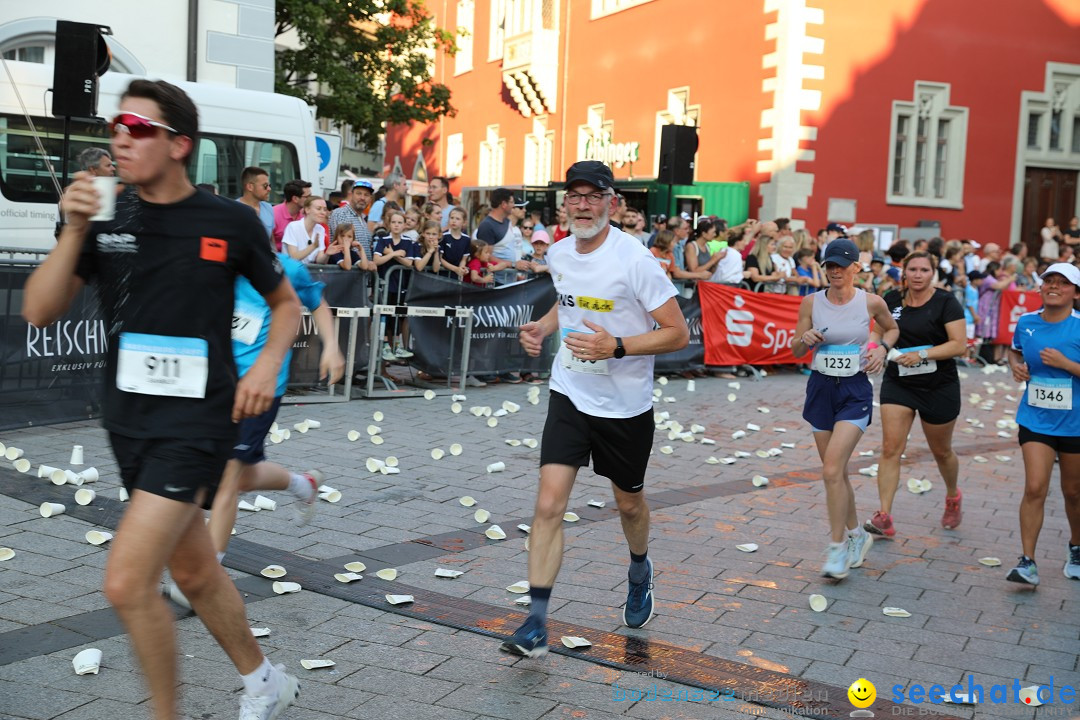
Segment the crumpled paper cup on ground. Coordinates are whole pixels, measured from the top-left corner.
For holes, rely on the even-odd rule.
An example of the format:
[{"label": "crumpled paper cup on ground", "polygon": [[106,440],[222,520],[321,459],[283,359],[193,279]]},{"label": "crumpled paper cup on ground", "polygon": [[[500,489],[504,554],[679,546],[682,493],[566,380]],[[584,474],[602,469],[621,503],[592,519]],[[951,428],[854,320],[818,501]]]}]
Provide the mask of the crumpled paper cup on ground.
[{"label": "crumpled paper cup on ground", "polygon": [[102,658],[102,650],[95,648],[89,648],[79,652],[73,659],[72,664],[77,675],[94,674],[98,674]]}]

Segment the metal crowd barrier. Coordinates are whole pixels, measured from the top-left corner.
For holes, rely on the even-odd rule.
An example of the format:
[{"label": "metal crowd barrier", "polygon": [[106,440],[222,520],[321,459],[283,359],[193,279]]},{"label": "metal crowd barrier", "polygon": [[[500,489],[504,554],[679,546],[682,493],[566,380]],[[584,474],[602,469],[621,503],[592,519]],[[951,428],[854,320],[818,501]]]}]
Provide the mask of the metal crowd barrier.
[{"label": "metal crowd barrier", "polygon": [[[329,385],[327,395],[293,394],[287,394],[282,400],[282,404],[348,402],[351,398],[353,376],[355,371],[356,351],[356,343],[359,318],[371,317],[371,309],[362,307],[343,308],[339,307],[330,308],[334,318],[334,342],[338,342],[340,335],[340,323],[343,318],[348,319],[348,340],[342,393],[338,394],[335,390],[336,385]],[[310,316],[310,312],[304,308],[303,315]],[[330,339],[324,339],[323,342],[330,342]]]}]

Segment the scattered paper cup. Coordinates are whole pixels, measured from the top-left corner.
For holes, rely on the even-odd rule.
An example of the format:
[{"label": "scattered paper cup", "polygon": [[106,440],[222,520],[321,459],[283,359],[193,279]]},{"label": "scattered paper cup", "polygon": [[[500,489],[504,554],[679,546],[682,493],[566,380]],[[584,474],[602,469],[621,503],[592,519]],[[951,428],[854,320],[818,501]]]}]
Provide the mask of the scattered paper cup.
[{"label": "scattered paper cup", "polygon": [[746,428],[751,431],[760,431],[761,427],[758,425],[754,423],[747,423]]},{"label": "scattered paper cup", "polygon": [[305,419],[304,421],[310,429],[317,429],[321,428],[321,422],[316,420],[310,419]]},{"label": "scattered paper cup", "polygon": [[769,485],[769,479],[761,475],[755,475],[752,479],[752,484],[756,487],[763,487]]},{"label": "scattered paper cup", "polygon": [[673,453],[673,447],[669,445],[664,445],[659,448],[660,452],[663,454],[669,455]]},{"label": "scattered paper cup", "polygon": [[508,411],[503,408],[494,411],[492,417],[495,418],[504,417],[508,415]]},{"label": "scattered paper cup", "polygon": [[363,572],[367,569],[366,564],[360,561],[354,561],[344,565],[344,568],[349,571],[359,573]]},{"label": "scattered paper cup", "polygon": [[83,488],[76,491],[74,497],[77,504],[81,506],[86,506],[92,503],[96,496],[95,490]]},{"label": "scattered paper cup", "polygon": [[10,446],[5,449],[5,457],[10,461],[14,461],[20,458],[24,455],[24,451],[22,449]]},{"label": "scattered paper cup", "polygon": [[120,502],[128,502],[130,498],[130,494],[125,487],[121,486],[118,491],[118,498]]},{"label": "scattered paper cup", "polygon": [[373,436],[377,435],[381,432],[381,428],[371,423],[366,429],[368,435]]},{"label": "scattered paper cup", "polygon": [[522,440],[522,444],[527,447],[531,449],[535,449],[539,445],[538,441],[534,438],[526,438]]},{"label": "scattered paper cup", "polygon": [[11,559],[15,556],[15,552],[13,549],[5,547],[0,547],[0,562],[6,561]]},{"label": "scattered paper cup", "polygon": [[303,434],[307,432],[310,426],[306,421],[300,421],[302,422],[295,423],[293,427],[299,432]]},{"label": "scattered paper cup", "polygon": [[384,461],[386,467],[397,468],[399,465],[399,459],[395,456],[388,456]]},{"label": "scattered paper cup", "polygon": [[440,448],[433,448],[430,454],[433,460],[440,460],[445,456],[445,452]]},{"label": "scattered paper cup", "polygon": [[486,422],[487,426],[491,428],[494,428],[498,426],[498,421],[497,417],[489,417]]},{"label": "scattered paper cup", "polygon": [[983,557],[978,560],[979,563],[985,566],[990,567],[997,567],[1002,564],[1000,559],[995,557]]},{"label": "scattered paper cup", "polygon": [[738,440],[746,437],[747,433],[743,430],[739,430],[732,433],[732,440]]},{"label": "scattered paper cup", "polygon": [[77,474],[84,483],[92,483],[97,481],[100,477],[99,472],[95,467],[91,467]]},{"label": "scattered paper cup", "polygon": [[45,502],[40,505],[39,510],[41,517],[48,518],[65,513],[66,507],[62,504],[49,502]]},{"label": "scattered paper cup", "polygon": [[83,445],[74,445],[72,450],[69,464],[73,466],[78,466],[83,464],[84,458]]},{"label": "scattered paper cup", "polygon": [[754,543],[748,543],[744,544],[736,545],[736,549],[737,549],[743,552],[750,553],[754,552],[758,549],[758,545]]},{"label": "scattered paper cup", "polygon": [[515,413],[519,411],[521,406],[518,404],[508,400],[507,400],[502,403],[502,409],[506,410],[509,413]]},{"label": "scattered paper cup", "polygon": [[817,594],[812,594],[809,598],[809,604],[811,609],[815,612],[822,612],[828,607],[828,601],[823,595]]},{"label": "scattered paper cup", "polygon": [[272,511],[276,510],[277,503],[276,502],[262,495],[258,495],[255,500],[254,504],[258,509],[263,510]]},{"label": "scattered paper cup", "polygon": [[903,618],[911,617],[911,613],[901,608],[895,607],[885,607],[882,611],[883,614],[890,617]]},{"label": "scattered paper cup", "polygon": [[342,497],[342,493],[335,489],[328,489],[330,490],[321,491],[318,496],[321,499],[332,504],[340,501]]},{"label": "scattered paper cup", "polygon": [[465,401],[467,400],[467,396],[463,394],[453,394],[451,398],[453,402]]},{"label": "scattered paper cup", "polygon": [[276,444],[280,444],[284,439],[283,433],[277,431],[273,431],[269,433],[269,437],[272,443]]},{"label": "scattered paper cup", "polygon": [[1037,707],[1044,704],[1039,697],[1039,691],[1041,686],[1033,685],[1021,689],[1019,693],[1020,702],[1030,707]]},{"label": "scattered paper cup", "polygon": [[371,443],[376,445],[380,445],[384,443],[384,438],[380,435],[370,436]]},{"label": "scattered paper cup", "polygon": [[398,571],[393,568],[386,568],[376,571],[376,576],[385,581],[394,581],[398,575]]},{"label": "scattered paper cup", "polygon": [[91,530],[86,533],[85,538],[88,543],[95,546],[100,546],[110,541],[114,537],[112,533],[103,531]]},{"label": "scattered paper cup", "polygon": [[366,461],[365,465],[367,470],[372,473],[381,471],[385,464],[383,460],[377,458],[369,457]]},{"label": "scattered paper cup", "polygon": [[463,451],[463,447],[460,443],[455,443],[450,446],[449,450],[451,455],[456,456],[460,456]]},{"label": "scattered paper cup", "polygon": [[269,565],[260,571],[261,575],[268,578],[275,579],[285,576],[287,572],[285,568],[279,565]]},{"label": "scattered paper cup", "polygon": [[272,588],[276,594],[286,594],[299,592],[302,588],[299,583],[283,581],[278,581],[273,583]]},{"label": "scattered paper cup", "polygon": [[455,414],[460,414],[463,408],[460,402],[455,402],[451,404],[451,411]]},{"label": "scattered paper cup", "polygon": [[249,512],[258,512],[259,508],[252,504],[244,500],[240,500],[238,503],[238,509]]},{"label": "scattered paper cup", "polygon": [[362,580],[363,576],[361,574],[353,572],[347,572],[345,573],[338,573],[334,575],[336,580],[341,583],[350,583],[355,581]]},{"label": "scattered paper cup", "polygon": [[465,507],[471,507],[475,505],[476,501],[473,497],[469,496],[464,496],[459,499],[460,504]]},{"label": "scattered paper cup", "polygon": [[531,526],[527,524],[522,523],[522,524],[517,525],[517,529],[525,533],[529,533],[531,530]]},{"label": "scattered paper cup", "polygon": [[65,481],[67,484],[79,486],[83,485],[83,480],[81,476],[73,471],[69,469],[64,471],[65,473]]},{"label": "scattered paper cup", "polygon": [[506,539],[506,535],[499,525],[493,525],[485,531],[485,535],[490,539],[495,540],[502,540]]},{"label": "scattered paper cup", "polygon": [[513,447],[517,447],[522,445],[521,441],[517,439],[505,439],[505,443]]},{"label": "scattered paper cup", "polygon": [[54,467],[45,465],[41,465],[38,469],[38,478],[50,479],[53,473],[57,472],[59,469]]},{"label": "scattered paper cup", "polygon": [[356,430],[350,430],[347,434],[347,438],[350,442],[354,442],[358,440],[361,436],[360,432]]},{"label": "scattered paper cup", "polygon": [[726,396],[729,403],[730,402],[735,402],[737,399],[737,395],[734,393],[730,393]]},{"label": "scattered paper cup", "polygon": [[741,387],[741,383],[737,381],[733,381],[728,383],[728,387],[733,388],[731,389],[739,390]]},{"label": "scattered paper cup", "polygon": [[598,508],[603,508],[607,505],[605,501],[595,500],[589,500],[587,503],[588,506]]},{"label": "scattered paper cup", "polygon": [[581,519],[577,514],[571,511],[564,512],[563,520],[566,522],[577,522]]},{"label": "scattered paper cup", "polygon": [[13,462],[13,468],[20,473],[29,473],[32,467],[32,463],[28,459],[24,458],[19,458]]},{"label": "scattered paper cup", "polygon": [[498,461],[499,462],[492,463],[487,466],[486,471],[489,473],[493,473],[500,472],[504,471],[506,467],[504,462]]},{"label": "scattered paper cup", "polygon": [[477,509],[474,513],[473,517],[476,522],[481,524],[486,523],[490,516],[490,512],[484,509]]},{"label": "scattered paper cup", "polygon": [[515,598],[514,603],[518,605],[527,606],[531,606],[531,597],[528,595],[523,595]]},{"label": "scattered paper cup", "polygon": [[270,636],[271,632],[269,627],[254,628],[250,628],[253,636],[257,638]]},{"label": "scattered paper cup", "polygon": [[562,636],[561,640],[563,645],[568,648],[573,649],[589,647],[593,644],[590,641],[582,637],[574,636]]},{"label": "scattered paper cup", "polygon": [[435,577],[451,579],[456,579],[465,573],[459,570],[454,570],[441,568],[437,568],[434,573]]},{"label": "scattered paper cup", "polygon": [[519,595],[521,594],[528,593],[530,589],[530,583],[526,580],[519,581],[511,585],[506,588],[507,592]]},{"label": "scattered paper cup", "polygon": [[755,451],[755,453],[758,457],[762,458],[766,458],[770,457],[769,451],[760,449]]},{"label": "scattered paper cup", "polygon": [[710,456],[705,460],[706,464],[719,464],[720,460],[714,456]]},{"label": "scattered paper cup", "polygon": [[414,602],[414,598],[412,595],[388,594],[385,597],[388,603],[392,605],[397,605],[406,604]]},{"label": "scattered paper cup", "polygon": [[324,668],[332,667],[336,664],[333,660],[325,659],[302,659],[300,662],[301,666],[308,670],[312,670]]},{"label": "scattered paper cup", "polygon": [[686,388],[688,392],[693,392],[696,390],[695,381],[691,379],[687,381],[687,386]]},{"label": "scattered paper cup", "polygon": [[716,443],[717,442],[713,439],[709,438],[702,438],[701,440],[701,444],[706,445],[715,445]]},{"label": "scattered paper cup", "polygon": [[89,648],[79,652],[73,659],[72,664],[77,675],[98,674],[102,658],[102,650],[94,648]]},{"label": "scattered paper cup", "polygon": [[435,399],[436,393],[432,390],[429,389],[424,391],[423,395],[424,399],[430,401]]},{"label": "scattered paper cup", "polygon": [[373,414],[373,420],[376,422],[382,422],[385,418],[384,414],[380,411],[375,411]]}]

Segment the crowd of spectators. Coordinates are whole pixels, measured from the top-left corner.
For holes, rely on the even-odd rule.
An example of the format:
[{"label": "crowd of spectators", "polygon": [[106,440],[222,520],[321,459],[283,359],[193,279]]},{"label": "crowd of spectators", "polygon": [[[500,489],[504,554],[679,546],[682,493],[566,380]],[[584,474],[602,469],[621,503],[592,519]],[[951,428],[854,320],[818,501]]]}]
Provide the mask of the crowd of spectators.
[{"label": "crowd of spectators", "polygon": [[[546,249],[571,235],[565,207],[554,207],[550,226],[543,226],[544,208],[534,207],[506,187],[490,191],[490,205],[474,217],[475,232],[469,233],[467,210],[455,204],[448,179],[434,176],[428,184],[426,196],[410,198],[406,178],[391,174],[377,191],[366,180],[348,180],[327,199],[312,195],[311,183],[298,179],[284,183],[281,204],[271,205],[268,172],[253,166],[242,173],[243,196],[236,199],[256,211],[278,250],[306,263],[334,265],[345,271],[369,273],[385,281],[392,267],[435,273],[477,287],[496,287],[546,273]],[[820,261],[827,243],[850,234],[844,226],[834,222],[813,234],[783,218],[747,221],[730,227],[724,219],[706,215],[695,220],[686,214],[650,217],[620,196],[610,221],[649,248],[680,293],[691,298],[698,283],[709,282],[742,287],[755,292],[799,296],[810,294],[827,285]],[[862,270],[855,284],[880,296],[901,284],[900,267],[907,254],[925,249],[938,264],[938,286],[952,291],[964,306],[972,345],[992,344],[997,332],[1001,290],[1038,288],[1040,274],[1051,262],[1076,262],[1080,241],[1080,220],[1074,216],[1064,230],[1050,217],[1040,231],[1041,245],[1037,255],[1028,257],[1028,247],[1020,242],[1004,251],[997,243],[960,239],[898,240],[883,250],[873,230],[864,230],[849,237],[859,247]],[[385,362],[408,362],[410,353],[407,323],[390,323],[382,357]],[[395,272],[383,287],[392,302],[403,302],[409,278]],[[985,360],[1003,363],[1003,345],[994,345]],[[519,383],[521,376],[510,372],[502,380]]]}]

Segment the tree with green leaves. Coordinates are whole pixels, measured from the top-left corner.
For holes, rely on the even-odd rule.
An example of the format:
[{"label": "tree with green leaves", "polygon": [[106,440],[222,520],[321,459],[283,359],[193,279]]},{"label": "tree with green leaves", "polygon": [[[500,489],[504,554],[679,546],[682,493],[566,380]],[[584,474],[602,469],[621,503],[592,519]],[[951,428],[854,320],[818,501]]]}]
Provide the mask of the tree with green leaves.
[{"label": "tree with green leaves", "polygon": [[441,117],[455,115],[448,86],[431,81],[434,52],[455,53],[454,34],[437,26],[421,0],[276,0],[276,37],[293,31],[300,48],[276,51],[275,91],[296,96],[318,107],[318,115],[352,126],[363,144],[370,149],[376,147],[386,123],[431,122]]}]

